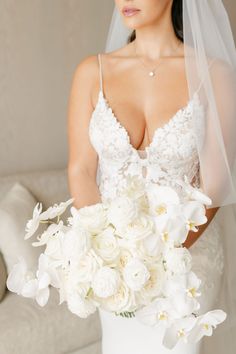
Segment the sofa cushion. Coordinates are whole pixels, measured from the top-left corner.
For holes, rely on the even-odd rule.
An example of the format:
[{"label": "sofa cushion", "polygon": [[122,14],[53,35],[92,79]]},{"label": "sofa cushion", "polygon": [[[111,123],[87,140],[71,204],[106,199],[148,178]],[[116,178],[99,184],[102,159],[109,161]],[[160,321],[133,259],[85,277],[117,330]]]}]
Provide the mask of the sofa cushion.
[{"label": "sofa cushion", "polygon": [[6,284],[7,272],[4,260],[2,255],[0,252],[0,302],[1,302],[3,298],[6,291]]},{"label": "sofa cushion", "polygon": [[[6,295],[0,305],[0,354],[67,354],[75,352],[84,353],[86,347],[98,341],[101,337],[101,329],[99,316],[97,311],[86,319],[82,319],[69,311],[65,302],[59,304],[59,295],[57,289],[50,287],[50,295],[48,303],[43,307],[39,306],[35,300],[23,297],[7,291]],[[85,352],[93,354],[100,352],[90,351]]]},{"label": "sofa cushion", "polygon": [[[18,260],[19,255],[23,256],[29,269],[35,270],[37,266],[38,258],[42,251],[41,247],[33,247],[32,242],[36,240],[37,233],[28,240],[24,240],[26,222],[32,218],[33,210],[37,202],[33,195],[20,183],[16,182],[0,202],[0,250],[3,255],[7,270],[8,275],[13,266]],[[44,229],[46,224],[41,224],[39,231],[40,233]]]}]

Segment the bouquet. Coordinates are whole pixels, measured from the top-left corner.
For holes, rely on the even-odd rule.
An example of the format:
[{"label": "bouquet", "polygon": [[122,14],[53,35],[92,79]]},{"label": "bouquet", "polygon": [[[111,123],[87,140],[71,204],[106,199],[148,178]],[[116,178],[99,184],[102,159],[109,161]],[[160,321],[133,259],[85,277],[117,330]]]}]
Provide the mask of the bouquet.
[{"label": "bouquet", "polygon": [[49,223],[43,234],[37,236],[37,242],[31,243],[35,247],[44,247],[44,251],[40,254],[36,273],[28,269],[24,258],[20,256],[8,276],[7,285],[9,290],[22,296],[35,299],[40,306],[45,306],[49,298],[51,285],[59,291],[59,304],[66,302],[69,310],[81,318],[86,318],[99,307],[127,318],[136,316],[139,321],[151,326],[164,326],[165,332],[163,344],[170,349],[180,340],[187,342],[196,342],[206,335],[212,335],[213,329],[226,319],[226,313],[220,309],[207,312],[202,315],[198,315],[201,279],[192,271],[192,257],[188,249],[183,246],[190,230],[197,231],[197,227],[207,221],[204,205],[210,205],[211,201],[201,190],[190,186],[186,176],[184,181],[178,181],[182,188],[183,198],[181,198],[173,188],[152,183],[147,186],[138,176],[127,176],[126,186],[121,189],[118,196],[112,200],[87,206],[77,209],[73,206],[70,207],[70,215],[64,224],[60,217],[75,198],[55,204],[42,213],[42,203],[37,203],[33,211],[32,219],[28,220],[25,229],[25,240],[29,239],[37,230],[40,223]]}]

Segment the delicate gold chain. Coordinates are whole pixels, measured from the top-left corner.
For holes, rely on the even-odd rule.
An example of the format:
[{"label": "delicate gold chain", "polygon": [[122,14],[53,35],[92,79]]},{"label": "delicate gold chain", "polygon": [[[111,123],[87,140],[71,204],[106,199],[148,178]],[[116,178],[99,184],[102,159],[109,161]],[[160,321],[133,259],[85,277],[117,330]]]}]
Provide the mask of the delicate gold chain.
[{"label": "delicate gold chain", "polygon": [[[149,76],[151,77],[155,76],[155,72],[157,68],[161,65],[162,62],[160,62],[155,68],[150,71],[149,72]],[[145,68],[148,68],[144,63],[142,59],[140,59],[137,55],[136,46],[134,42],[134,47],[135,55],[137,58],[142,64]],[[180,40],[174,51],[172,52],[174,53],[176,52],[181,43],[181,42]],[[160,56],[159,59],[161,58],[168,57],[172,57],[170,56]]]}]

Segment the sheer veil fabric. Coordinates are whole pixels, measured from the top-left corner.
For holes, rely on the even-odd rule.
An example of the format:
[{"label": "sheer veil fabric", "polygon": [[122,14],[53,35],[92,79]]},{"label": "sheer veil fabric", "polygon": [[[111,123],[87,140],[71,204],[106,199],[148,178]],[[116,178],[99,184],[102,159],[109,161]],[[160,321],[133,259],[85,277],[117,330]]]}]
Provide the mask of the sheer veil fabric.
[{"label": "sheer veil fabric", "polygon": [[[199,97],[205,112],[203,121],[194,120],[194,127],[200,164],[201,188],[212,199],[212,205],[207,208],[220,207],[214,217],[220,226],[224,249],[224,273],[220,296],[216,308],[221,308],[227,312],[227,318],[223,324],[219,325],[211,337],[203,337],[203,354],[220,354],[224,353],[231,354],[235,353],[236,345],[236,252],[236,54],[235,45],[227,12],[221,0],[182,0],[183,28],[185,67],[190,100],[192,99],[196,90],[201,85]],[[133,28],[126,27],[118,10],[115,5],[113,12],[107,37],[105,52],[111,52],[127,44],[127,39]]]}]

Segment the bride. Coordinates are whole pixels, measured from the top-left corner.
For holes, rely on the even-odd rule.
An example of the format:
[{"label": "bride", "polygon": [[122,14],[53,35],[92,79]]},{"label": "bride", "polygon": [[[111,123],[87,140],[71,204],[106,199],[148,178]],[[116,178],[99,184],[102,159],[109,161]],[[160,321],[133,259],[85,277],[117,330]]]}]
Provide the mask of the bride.
[{"label": "bride", "polygon": [[[235,300],[231,297],[235,288],[235,280],[233,275],[235,243],[235,195],[234,178],[236,117],[235,96],[235,50],[227,15],[220,0],[199,1],[191,0],[115,0],[115,7],[107,41],[106,52],[90,56],[80,62],[74,74],[68,110],[69,161],[68,166],[68,176],[71,195],[75,198],[74,206],[78,208],[114,198],[128,173],[139,173],[145,178],[160,184],[169,185],[179,190],[176,181],[187,176],[192,185],[202,189],[212,200],[212,206],[206,209],[207,223],[200,226],[197,232],[190,231],[184,245],[193,254],[193,269],[202,281],[200,304],[202,313],[218,307],[226,310],[228,320],[218,328],[212,337],[206,337],[195,344],[179,343],[170,351],[174,354],[211,354],[234,353],[236,348],[233,333],[235,329]],[[162,354],[170,352],[162,344],[162,329],[143,325],[134,318],[125,318],[106,311],[106,306],[99,309],[102,328],[102,354]]]}]

